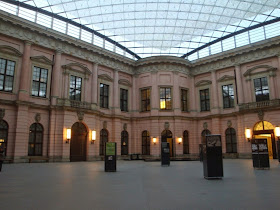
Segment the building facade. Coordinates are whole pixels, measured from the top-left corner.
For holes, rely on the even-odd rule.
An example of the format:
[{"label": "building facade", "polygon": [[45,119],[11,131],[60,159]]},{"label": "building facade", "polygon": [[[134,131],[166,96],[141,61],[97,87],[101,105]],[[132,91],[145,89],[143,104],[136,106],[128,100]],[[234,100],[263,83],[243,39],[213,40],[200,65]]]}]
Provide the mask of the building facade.
[{"label": "building facade", "polygon": [[[4,139],[6,150],[6,158],[16,162],[25,162],[32,157],[41,157],[51,161],[74,161],[103,159],[104,153],[104,146],[107,141],[117,142],[117,153],[120,158],[132,154],[141,154],[145,158],[154,158],[160,156],[160,143],[167,140],[172,148],[171,152],[173,157],[197,158],[199,153],[199,144],[203,143],[205,134],[222,134],[223,153],[228,157],[249,158],[251,153],[251,145],[245,137],[245,129],[250,128],[253,137],[267,138],[271,158],[277,158],[275,129],[280,123],[280,37],[277,37],[191,62],[185,59],[171,56],[160,56],[147,58],[136,61],[27,21],[0,11],[0,139]],[[67,129],[71,130],[71,136],[67,138]]]}]

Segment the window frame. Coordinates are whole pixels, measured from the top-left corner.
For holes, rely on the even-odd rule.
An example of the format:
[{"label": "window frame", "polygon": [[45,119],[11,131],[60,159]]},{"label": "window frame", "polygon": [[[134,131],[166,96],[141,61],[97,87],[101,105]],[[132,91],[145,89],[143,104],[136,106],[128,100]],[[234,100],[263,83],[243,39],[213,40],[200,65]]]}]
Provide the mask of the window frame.
[{"label": "window frame", "polygon": [[[144,130],[144,132],[143,130],[141,134],[142,146],[142,155],[146,155],[150,155],[151,153],[150,147],[151,143],[151,139],[150,134],[148,130]],[[146,153],[144,154],[144,150]],[[143,143],[145,142],[146,144]],[[145,134],[147,135],[144,135]]]},{"label": "window frame", "polygon": [[[253,87],[254,97],[255,102],[258,102],[270,100],[270,93],[269,80],[267,76],[258,76],[260,77],[252,78]],[[262,94],[261,98],[265,97],[264,96],[263,91],[264,89],[263,88],[262,81],[261,81],[263,78],[266,79],[268,91],[268,99],[262,100],[257,100],[257,97],[255,85],[255,80],[260,80],[261,86],[261,90]]]},{"label": "window frame", "polygon": [[[69,85],[69,100],[78,101],[81,101],[82,99],[82,91],[83,83],[83,79],[82,77],[70,74],[69,77],[70,82]],[[75,87],[74,89],[76,93],[76,90],[80,90],[76,88],[77,80],[77,78],[80,78],[81,79],[80,94],[80,98],[81,99],[77,100],[75,96],[73,100],[72,98],[71,100],[71,94],[70,96],[71,88],[71,77],[74,77],[75,79]],[[73,95],[76,96],[78,94]]]},{"label": "window frame", "polygon": [[[226,129],[225,132],[225,139],[226,149],[226,153],[228,153],[232,154],[237,153],[237,139],[236,130],[233,128],[230,127]],[[236,143],[235,141],[235,143],[233,143],[233,139],[232,137],[233,135],[232,130],[234,130],[235,138]],[[230,141],[228,144],[227,137],[230,136]],[[228,145],[230,145],[231,149],[231,151],[228,151]],[[227,134],[227,131],[230,130],[230,135]],[[235,146],[236,151],[234,151],[233,146],[234,148],[234,144]]]},{"label": "window frame", "polygon": [[[100,82],[99,85],[99,106],[100,108],[109,109],[109,105],[110,93],[110,85],[106,83],[102,82]],[[104,91],[103,92],[103,98],[101,101],[101,84],[109,87],[107,88],[108,92],[106,98],[107,96],[107,107],[104,106]],[[101,105],[102,102],[102,107]],[[102,89],[104,90],[104,88]]]},{"label": "window frame", "polygon": [[[210,96],[210,88],[205,88],[203,89],[199,89],[199,96],[200,112],[204,112],[211,111],[211,105],[210,101],[211,97]],[[207,99],[202,100],[201,97],[201,91],[205,91],[208,90],[208,94],[209,98]],[[202,102],[205,102],[205,105],[206,105],[207,105],[207,101],[209,101],[209,105],[209,109],[207,109],[208,108],[207,106],[204,106],[207,108],[205,109],[206,110],[202,110]]]},{"label": "window frame", "polygon": [[[151,111],[151,98],[152,88],[150,87],[143,87],[145,88],[140,88],[140,108],[141,112],[147,112]],[[146,91],[149,90],[150,95],[148,96],[150,97],[143,100],[142,97],[142,91]],[[142,102],[145,101],[145,107],[142,106]],[[148,107],[148,101],[149,103],[149,110]],[[144,108],[146,109],[143,109]]]},{"label": "window frame", "polygon": [[[189,89],[185,88],[180,88],[181,103],[181,111],[184,112],[188,112],[189,110],[189,105],[188,103],[189,99],[188,101],[189,95]],[[182,92],[185,91],[186,91],[186,100],[184,100],[183,100],[182,96],[183,96]],[[186,105],[186,110],[184,110],[184,106],[183,105],[184,101],[185,101]]]},{"label": "window frame", "polygon": [[[105,154],[105,152],[106,142],[109,142],[109,133],[107,129],[104,128],[100,130],[100,135],[99,150],[99,156],[104,156]],[[106,135],[104,135],[103,131],[107,132],[106,133]],[[106,136],[107,139],[105,139],[106,141],[103,141]]]},{"label": "window frame", "polygon": [[[0,58],[4,60],[6,60],[6,62],[4,74],[0,74],[3,75],[4,75],[3,86],[3,90],[0,90],[1,92],[6,93],[14,93],[15,91],[15,81],[16,75],[17,61],[11,57],[7,56],[2,56],[2,53],[0,53]],[[6,78],[7,76],[11,77],[11,76],[6,74],[7,71],[8,61],[13,62],[14,62],[14,70],[13,75],[12,90],[10,91],[6,91],[5,88],[5,84]]]},{"label": "window frame", "polygon": [[[44,134],[44,128],[42,124],[38,123],[33,123],[33,124],[30,125],[29,130],[28,148],[28,156],[43,156],[43,150]],[[36,143],[36,141],[38,133],[41,133],[42,139],[41,138],[41,143]],[[36,153],[36,145],[41,145],[41,153],[39,154]],[[31,144],[34,144],[33,154],[31,154],[29,153],[29,149]],[[35,133],[34,138],[34,143],[30,142],[30,136],[32,133]],[[37,131],[37,126],[41,126],[42,127],[42,131]],[[35,132],[32,131],[31,129],[32,125],[33,125],[35,124]]]},{"label": "window frame", "polygon": [[[47,98],[48,90],[48,82],[49,70],[46,68],[39,67],[34,65],[33,67],[32,74],[32,80],[31,91],[31,95],[36,97],[43,98]],[[34,77],[34,72],[35,68],[39,68],[40,70],[39,77],[39,81],[34,81],[39,83],[38,90],[38,95],[33,95],[33,88],[34,80],[33,75]],[[47,71],[47,80],[46,82],[42,82],[40,81],[41,79],[41,75],[42,69]],[[40,86],[41,88],[40,84],[42,83],[46,85],[45,94],[45,96],[40,96]]]},{"label": "window frame", "polygon": [[[225,109],[234,108],[235,106],[235,93],[234,88],[235,88],[234,84],[230,83],[228,84],[223,84],[221,85],[222,97],[223,109]],[[226,86],[227,86],[227,87],[231,85],[232,86],[233,94],[233,95],[230,95],[229,92],[229,88],[228,91],[228,95],[226,96],[224,96],[223,91],[224,91],[223,87]],[[226,98],[229,102],[229,107],[225,107],[225,100]],[[233,96],[233,102],[231,102],[231,96]]]},{"label": "window frame", "polygon": [[[120,91],[120,110],[123,112],[128,112],[129,98],[129,90],[125,88],[122,88],[121,86]],[[127,100],[123,99],[122,95],[123,96],[122,92],[126,92],[126,99]],[[124,103],[126,100],[126,107],[124,107]]]},{"label": "window frame", "polygon": [[[159,110],[162,111],[172,111],[173,109],[173,87],[171,86],[159,86]],[[169,98],[166,98],[166,89],[170,89],[170,103],[171,103],[170,107],[171,106],[168,110],[166,107],[167,107],[166,105],[165,107],[163,110],[161,107],[160,102],[161,104],[161,99],[164,99],[165,101],[165,105],[166,103],[166,99],[169,99]],[[163,98],[161,98],[161,89],[164,88],[165,90],[165,97]]]},{"label": "window frame", "polygon": [[[183,154],[190,154],[190,147],[189,136],[189,132],[186,130],[184,130],[183,133]],[[185,137],[187,136],[187,140]],[[186,134],[187,132],[187,135],[184,135]]]}]

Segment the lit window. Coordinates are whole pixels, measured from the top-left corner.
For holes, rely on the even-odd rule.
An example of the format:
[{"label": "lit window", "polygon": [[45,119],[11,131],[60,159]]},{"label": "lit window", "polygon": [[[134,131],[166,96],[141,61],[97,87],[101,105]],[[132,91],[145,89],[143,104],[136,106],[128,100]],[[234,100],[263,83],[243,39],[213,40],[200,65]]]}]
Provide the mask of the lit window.
[{"label": "lit window", "polygon": [[74,100],[81,101],[81,90],[82,82],[82,78],[76,76],[72,76],[71,74],[70,81],[70,100]]},{"label": "lit window", "polygon": [[171,88],[160,88],[160,109],[165,110],[170,110],[172,108],[171,97]]},{"label": "lit window", "polygon": [[15,62],[8,60],[0,58],[0,90],[3,91],[12,92],[13,88],[14,73],[15,69]]},{"label": "lit window", "polygon": [[151,92],[150,89],[144,89],[142,90],[141,91],[141,111],[150,111],[150,96]]},{"label": "lit window", "polygon": [[33,72],[32,92],[32,95],[35,96],[42,97],[46,97],[47,86],[48,70],[46,69],[41,68],[37,67],[34,67]]}]

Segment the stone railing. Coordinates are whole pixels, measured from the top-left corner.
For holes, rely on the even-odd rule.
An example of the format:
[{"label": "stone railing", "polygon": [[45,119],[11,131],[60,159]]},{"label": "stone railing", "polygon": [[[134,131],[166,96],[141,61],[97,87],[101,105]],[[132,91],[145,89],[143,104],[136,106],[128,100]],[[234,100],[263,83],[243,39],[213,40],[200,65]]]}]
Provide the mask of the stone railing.
[{"label": "stone railing", "polygon": [[239,109],[240,111],[244,110],[248,110],[262,108],[275,107],[280,106],[280,99],[276,99],[274,100],[262,101],[258,102],[254,102],[250,103],[242,104],[239,105]]},{"label": "stone railing", "polygon": [[57,105],[60,106],[69,106],[75,108],[90,109],[91,109],[91,104],[87,102],[78,101],[65,99],[57,99]]}]

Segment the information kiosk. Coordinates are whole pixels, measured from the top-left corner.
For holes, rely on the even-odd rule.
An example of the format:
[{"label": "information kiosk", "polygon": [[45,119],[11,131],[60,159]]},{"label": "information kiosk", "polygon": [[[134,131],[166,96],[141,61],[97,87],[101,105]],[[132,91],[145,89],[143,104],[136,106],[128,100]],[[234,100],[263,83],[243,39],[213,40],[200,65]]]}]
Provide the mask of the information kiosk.
[{"label": "information kiosk", "polygon": [[269,157],[267,142],[267,139],[252,139],[251,142],[252,151],[253,167],[256,169],[266,169],[270,168]]},{"label": "information kiosk", "polygon": [[105,172],[116,172],[116,159],[117,149],[116,151],[117,146],[115,142],[108,142],[106,143],[105,152]]},{"label": "information kiosk", "polygon": [[207,179],[217,179],[217,178],[221,179],[223,176],[223,167],[222,152],[221,135],[206,135],[206,143],[203,147],[203,158],[204,178]]},{"label": "information kiosk", "polygon": [[161,165],[164,166],[169,166],[170,164],[170,152],[169,143],[167,142],[162,142],[161,145]]}]

